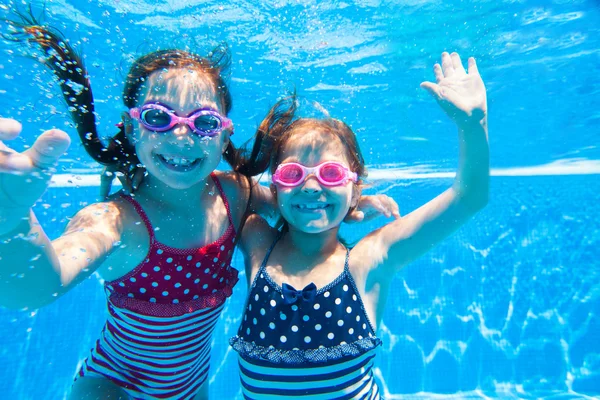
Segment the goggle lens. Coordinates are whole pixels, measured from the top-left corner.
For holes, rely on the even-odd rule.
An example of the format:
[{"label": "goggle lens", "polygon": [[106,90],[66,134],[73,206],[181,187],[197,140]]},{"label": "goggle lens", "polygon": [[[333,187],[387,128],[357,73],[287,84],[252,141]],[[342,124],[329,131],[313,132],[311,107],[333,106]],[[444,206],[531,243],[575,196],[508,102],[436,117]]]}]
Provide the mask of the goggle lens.
[{"label": "goggle lens", "polygon": [[171,116],[166,112],[162,110],[158,109],[151,109],[143,109],[140,118],[145,124],[151,127],[158,128],[163,128],[169,126],[171,122]]},{"label": "goggle lens", "polygon": [[280,171],[279,177],[282,182],[289,184],[293,184],[298,182],[302,179],[303,173],[302,169],[296,165],[288,165],[283,168]]},{"label": "goggle lens", "polygon": [[340,182],[345,176],[345,172],[339,165],[333,164],[324,164],[321,168],[319,172],[321,178],[325,181],[331,183]]},{"label": "goggle lens", "polygon": [[205,132],[214,131],[220,127],[220,122],[218,118],[212,115],[198,115],[194,120],[194,125],[197,130]]}]

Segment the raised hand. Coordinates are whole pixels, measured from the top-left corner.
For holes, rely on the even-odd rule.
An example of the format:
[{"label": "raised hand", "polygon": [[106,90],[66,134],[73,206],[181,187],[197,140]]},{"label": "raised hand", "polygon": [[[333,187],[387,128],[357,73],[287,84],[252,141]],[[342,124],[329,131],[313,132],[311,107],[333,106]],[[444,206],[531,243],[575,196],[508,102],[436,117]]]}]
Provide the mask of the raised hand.
[{"label": "raised hand", "polygon": [[345,218],[344,222],[348,223],[365,222],[369,221],[382,215],[388,217],[392,216],[397,219],[400,218],[400,214],[398,205],[394,199],[386,195],[378,194],[379,195],[362,196],[356,209]]},{"label": "raised hand", "polygon": [[468,72],[464,69],[460,56],[456,53],[443,52],[441,65],[436,63],[434,67],[436,82],[423,82],[420,86],[428,91],[438,102],[447,115],[460,126],[468,125],[481,122],[487,115],[486,89],[480,75],[474,58],[468,58]]},{"label": "raised hand", "polygon": [[52,175],[54,166],[59,158],[66,150],[70,143],[70,138],[65,132],[56,129],[48,130],[38,137],[33,146],[22,153],[17,152],[7,146],[4,142],[15,139],[21,133],[22,127],[20,123],[11,119],[0,118],[0,235],[10,231],[14,226],[15,221],[23,217],[25,212],[39,199],[45,190]]}]

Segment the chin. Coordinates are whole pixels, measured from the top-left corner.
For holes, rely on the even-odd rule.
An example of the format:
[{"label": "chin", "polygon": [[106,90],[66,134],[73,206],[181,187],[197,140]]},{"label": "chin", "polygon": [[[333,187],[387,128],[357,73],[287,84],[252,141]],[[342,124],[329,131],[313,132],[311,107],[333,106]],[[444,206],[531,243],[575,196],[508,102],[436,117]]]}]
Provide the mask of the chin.
[{"label": "chin", "polygon": [[204,180],[198,179],[198,175],[194,176],[193,179],[182,179],[179,177],[174,177],[167,174],[160,173],[158,174],[153,174],[154,178],[159,181],[164,185],[170,188],[178,190],[184,190],[189,189],[197,185]]},{"label": "chin", "polygon": [[309,234],[318,234],[335,228],[335,224],[325,223],[320,224],[290,224],[297,230]]}]

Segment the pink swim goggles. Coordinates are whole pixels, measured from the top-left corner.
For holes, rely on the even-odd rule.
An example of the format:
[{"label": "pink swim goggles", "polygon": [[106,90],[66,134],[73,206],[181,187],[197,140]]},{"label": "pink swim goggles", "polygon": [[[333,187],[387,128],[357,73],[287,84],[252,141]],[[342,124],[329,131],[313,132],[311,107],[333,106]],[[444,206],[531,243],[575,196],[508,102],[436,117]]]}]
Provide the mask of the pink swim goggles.
[{"label": "pink swim goggles", "polygon": [[356,173],[351,171],[341,163],[329,161],[320,164],[315,167],[307,167],[298,163],[283,163],[278,166],[272,178],[272,183],[287,187],[294,187],[303,183],[309,174],[314,174],[318,181],[325,186],[336,186],[346,184],[349,180],[357,183],[358,177]]},{"label": "pink swim goggles", "polygon": [[158,132],[164,132],[169,130],[178,124],[186,124],[196,135],[211,137],[217,135],[223,130],[233,128],[232,121],[211,108],[203,108],[195,110],[185,117],[180,117],[172,110],[166,106],[159,103],[148,103],[138,107],[130,109],[129,113],[132,118],[138,120],[146,129]]}]

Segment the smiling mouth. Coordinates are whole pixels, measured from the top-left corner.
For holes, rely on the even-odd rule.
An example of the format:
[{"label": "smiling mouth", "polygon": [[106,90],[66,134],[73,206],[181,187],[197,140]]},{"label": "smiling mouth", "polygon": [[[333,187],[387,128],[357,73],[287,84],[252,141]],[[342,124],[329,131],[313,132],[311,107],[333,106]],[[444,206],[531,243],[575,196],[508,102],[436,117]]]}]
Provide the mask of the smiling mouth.
[{"label": "smiling mouth", "polygon": [[185,172],[189,171],[199,164],[203,160],[200,158],[188,158],[172,156],[157,154],[159,160],[168,168],[172,170],[181,172]]},{"label": "smiling mouth", "polygon": [[296,204],[292,206],[302,212],[315,212],[329,208],[332,205],[325,203],[306,203],[302,204]]}]

